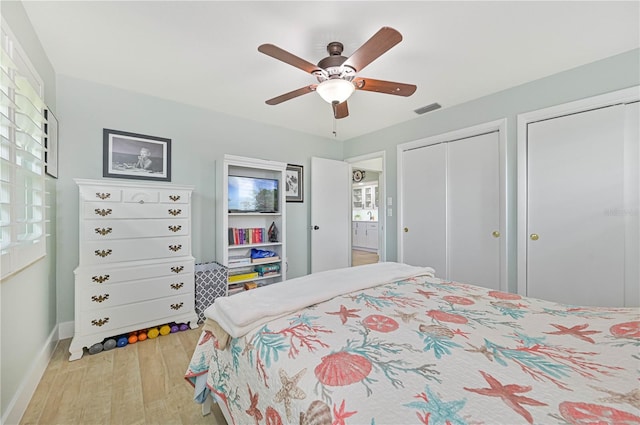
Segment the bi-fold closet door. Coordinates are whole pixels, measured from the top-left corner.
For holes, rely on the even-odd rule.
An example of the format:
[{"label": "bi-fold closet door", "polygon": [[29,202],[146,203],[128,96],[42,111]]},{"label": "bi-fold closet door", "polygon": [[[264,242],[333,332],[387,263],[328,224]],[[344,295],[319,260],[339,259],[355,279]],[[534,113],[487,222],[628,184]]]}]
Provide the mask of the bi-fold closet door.
[{"label": "bi-fold closet door", "polygon": [[475,284],[494,289],[505,289],[503,271],[504,233],[502,167],[503,155],[499,130],[439,141],[433,144],[413,147],[407,146],[399,147],[399,165],[401,184],[401,221],[399,241],[400,261],[413,265],[434,267],[438,277],[450,280]]},{"label": "bi-fold closet door", "polygon": [[636,102],[613,101],[603,104],[593,103],[582,108],[569,106],[564,112],[525,116],[520,118],[519,141],[520,157],[519,170],[519,255],[518,266],[519,291],[528,296],[579,305],[620,306],[636,306],[640,304],[639,295],[640,279],[638,269],[640,261],[639,247],[638,202],[640,190],[638,133],[640,109]]}]

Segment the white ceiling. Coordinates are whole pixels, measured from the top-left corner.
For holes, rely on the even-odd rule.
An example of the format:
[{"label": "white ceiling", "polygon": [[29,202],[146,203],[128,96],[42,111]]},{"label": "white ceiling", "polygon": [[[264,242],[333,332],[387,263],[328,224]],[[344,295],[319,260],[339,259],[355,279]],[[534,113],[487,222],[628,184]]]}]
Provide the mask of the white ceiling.
[{"label": "white ceiling", "polygon": [[525,2],[391,1],[283,1],[23,1],[24,7],[57,73],[238,116],[331,139],[334,125],[331,108],[314,92],[273,107],[265,104],[267,99],[316,82],[312,75],[256,51],[259,44],[272,43],[314,64],[326,56],[326,44],[337,40],[345,45],[344,57],[350,55],[384,25],[394,27],[405,39],[357,75],[418,85],[417,93],[407,98],[358,90],[349,100],[350,117],[337,121],[337,139],[345,140],[418,117],[413,110],[438,101],[444,108],[581,65],[640,47],[640,2],[550,1]]}]

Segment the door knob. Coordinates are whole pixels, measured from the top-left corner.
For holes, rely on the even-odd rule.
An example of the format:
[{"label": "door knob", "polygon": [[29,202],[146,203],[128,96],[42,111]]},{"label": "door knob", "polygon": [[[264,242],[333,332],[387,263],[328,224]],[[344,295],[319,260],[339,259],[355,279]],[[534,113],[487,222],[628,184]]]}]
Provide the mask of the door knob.
[{"label": "door knob", "polygon": [[404,227],[404,231],[405,233],[409,231],[408,227]]},{"label": "door knob", "polygon": [[319,230],[319,226],[315,225],[313,226],[313,230]]},{"label": "door knob", "polygon": [[534,241],[535,241],[539,239],[539,235],[534,233],[530,235],[530,239]]},{"label": "door knob", "polygon": [[496,230],[497,231],[493,231],[492,234],[492,236],[495,238],[499,238],[500,236],[500,232]]}]

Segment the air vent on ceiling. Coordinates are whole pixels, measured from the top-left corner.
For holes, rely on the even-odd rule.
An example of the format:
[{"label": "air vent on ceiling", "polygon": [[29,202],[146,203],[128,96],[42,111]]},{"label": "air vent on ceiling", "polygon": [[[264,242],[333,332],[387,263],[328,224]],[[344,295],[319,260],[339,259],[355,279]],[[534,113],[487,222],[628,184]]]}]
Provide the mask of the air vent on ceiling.
[{"label": "air vent on ceiling", "polygon": [[413,111],[417,114],[423,114],[441,108],[441,105],[437,103],[433,103],[420,108],[419,108]]}]

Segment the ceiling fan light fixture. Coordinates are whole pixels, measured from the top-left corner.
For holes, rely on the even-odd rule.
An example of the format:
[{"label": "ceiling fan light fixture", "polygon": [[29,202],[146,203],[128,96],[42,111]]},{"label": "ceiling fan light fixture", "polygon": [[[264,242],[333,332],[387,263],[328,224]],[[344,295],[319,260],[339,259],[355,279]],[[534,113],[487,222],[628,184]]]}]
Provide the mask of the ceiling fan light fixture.
[{"label": "ceiling fan light fixture", "polygon": [[337,78],[326,80],[317,85],[316,90],[319,95],[327,102],[331,104],[336,103],[340,104],[348,99],[352,95],[355,90],[355,86],[349,81]]}]

